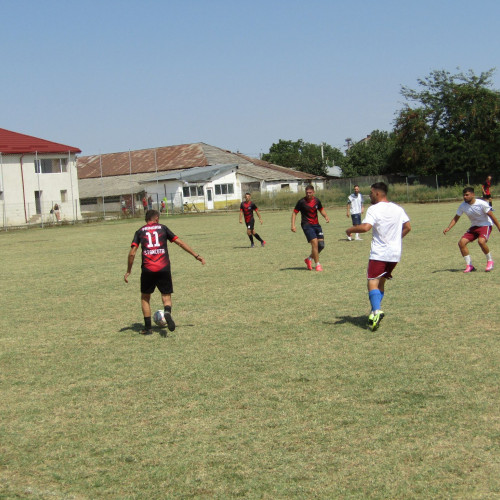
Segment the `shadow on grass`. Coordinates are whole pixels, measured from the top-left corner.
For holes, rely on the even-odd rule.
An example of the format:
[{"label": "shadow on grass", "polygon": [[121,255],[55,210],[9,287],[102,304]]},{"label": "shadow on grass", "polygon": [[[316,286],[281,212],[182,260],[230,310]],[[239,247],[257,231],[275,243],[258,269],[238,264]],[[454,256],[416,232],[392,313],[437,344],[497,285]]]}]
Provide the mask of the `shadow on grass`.
[{"label": "shadow on grass", "polygon": [[338,317],[336,321],[330,321],[332,322],[325,321],[322,323],[329,325],[336,325],[349,323],[353,325],[363,329],[367,329],[367,315],[363,315],[361,316],[342,316]]},{"label": "shadow on grass", "polygon": [[454,273],[463,272],[463,269],[440,269],[432,271],[433,275],[434,273],[445,272],[449,272]]},{"label": "shadow on grass", "polygon": [[131,325],[124,327],[119,330],[119,332],[124,332],[131,331],[137,333],[138,333],[144,328],[144,324],[142,323],[135,323]]},{"label": "shadow on grass", "polygon": [[303,267],[293,267],[281,268],[280,271],[286,271],[290,270],[301,271],[305,271],[312,272],[306,268],[302,266]]},{"label": "shadow on grass", "polygon": [[[125,332],[131,332],[139,334],[140,331],[144,328],[144,324],[142,323],[134,323],[133,325],[127,326],[124,327],[119,330],[120,333]],[[177,322],[176,326],[176,330],[180,327],[178,326],[185,327],[193,327],[196,325],[192,324],[185,324],[179,325]],[[160,328],[155,325],[152,325],[152,328],[153,332],[164,330],[163,328]]]}]

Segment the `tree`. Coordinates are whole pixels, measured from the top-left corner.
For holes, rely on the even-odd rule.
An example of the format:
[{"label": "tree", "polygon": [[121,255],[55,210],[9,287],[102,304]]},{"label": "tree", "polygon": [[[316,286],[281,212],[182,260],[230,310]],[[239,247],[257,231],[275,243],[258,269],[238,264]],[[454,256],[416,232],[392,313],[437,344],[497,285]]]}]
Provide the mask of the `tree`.
[{"label": "tree", "polygon": [[394,148],[394,140],[392,134],[384,131],[374,130],[367,138],[352,145],[348,150],[346,154],[346,158],[342,168],[344,177],[375,175],[387,173]]},{"label": "tree", "polygon": [[417,174],[436,173],[451,176],[473,170],[484,175],[500,169],[500,92],[490,89],[493,69],[476,76],[472,70],[454,75],[442,70],[436,70],[422,80],[418,80],[419,90],[402,87],[401,93],[408,101],[418,104],[411,106],[408,102],[395,119],[395,150],[393,168],[398,168],[404,172]]},{"label": "tree", "polygon": [[294,141],[280,139],[278,143],[273,143],[268,153],[262,155],[263,160],[279,165],[316,175],[326,176],[326,166],[329,164],[343,165],[344,156],[340,150],[325,143],[318,145],[305,142],[301,139]]},{"label": "tree", "polygon": [[395,146],[390,164],[390,170],[394,173],[401,172],[422,175],[430,174],[435,172],[434,153],[433,142],[430,137],[431,135],[431,129],[428,123],[428,113],[422,109],[414,109],[407,107],[401,111],[395,122],[394,133],[394,146]]}]

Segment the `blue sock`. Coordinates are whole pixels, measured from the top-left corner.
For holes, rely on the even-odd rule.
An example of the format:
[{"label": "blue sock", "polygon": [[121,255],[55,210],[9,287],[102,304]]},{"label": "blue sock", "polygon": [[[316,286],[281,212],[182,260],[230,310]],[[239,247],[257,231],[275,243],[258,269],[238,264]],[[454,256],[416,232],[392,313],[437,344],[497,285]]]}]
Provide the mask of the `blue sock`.
[{"label": "blue sock", "polygon": [[371,304],[372,310],[373,311],[379,310],[381,306],[381,303],[383,296],[379,289],[369,290],[369,299]]}]

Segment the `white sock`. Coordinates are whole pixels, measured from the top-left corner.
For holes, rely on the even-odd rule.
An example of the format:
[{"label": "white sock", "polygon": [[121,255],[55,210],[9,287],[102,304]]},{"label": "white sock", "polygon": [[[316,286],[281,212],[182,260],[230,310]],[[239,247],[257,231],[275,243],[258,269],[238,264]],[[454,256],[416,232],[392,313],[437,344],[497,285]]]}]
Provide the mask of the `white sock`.
[{"label": "white sock", "polygon": [[491,254],[492,253],[489,253],[486,255],[487,261],[491,261],[493,260]]},{"label": "white sock", "polygon": [[466,265],[471,265],[471,259],[470,255],[466,255],[468,256],[464,256],[465,261]]}]

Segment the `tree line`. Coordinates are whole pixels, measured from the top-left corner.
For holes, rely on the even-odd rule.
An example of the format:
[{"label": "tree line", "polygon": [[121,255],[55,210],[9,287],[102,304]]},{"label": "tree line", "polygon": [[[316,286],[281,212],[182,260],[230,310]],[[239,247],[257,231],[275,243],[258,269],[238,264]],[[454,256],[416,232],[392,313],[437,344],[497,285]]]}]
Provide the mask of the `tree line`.
[{"label": "tree line", "polygon": [[305,142],[301,139],[295,141],[281,140],[270,147],[269,153],[262,155],[262,160],[317,175],[326,175],[326,167],[333,165],[341,167],[344,177],[393,174],[412,175],[439,175],[452,180],[470,171],[478,175],[500,175],[500,92],[491,88],[494,68],[477,76],[472,70],[455,74],[442,70],[435,70],[423,79],[419,79],[417,90],[402,86],[401,93],[405,100],[403,108],[398,111],[391,131],[374,130],[364,140],[348,145],[346,152],[324,143],[318,145]]}]

